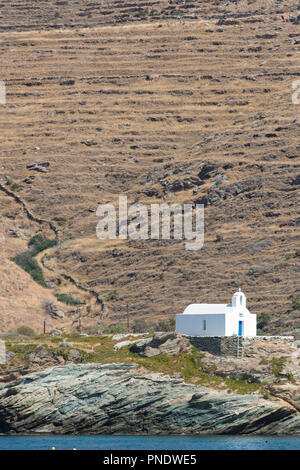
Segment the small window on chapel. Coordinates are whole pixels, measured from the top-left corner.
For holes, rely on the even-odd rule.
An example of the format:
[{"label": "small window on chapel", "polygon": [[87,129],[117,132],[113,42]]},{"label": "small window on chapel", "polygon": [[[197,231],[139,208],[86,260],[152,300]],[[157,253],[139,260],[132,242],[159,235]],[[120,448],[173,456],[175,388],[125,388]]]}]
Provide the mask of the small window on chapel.
[{"label": "small window on chapel", "polygon": [[203,330],[206,330],[206,320],[203,320]]}]

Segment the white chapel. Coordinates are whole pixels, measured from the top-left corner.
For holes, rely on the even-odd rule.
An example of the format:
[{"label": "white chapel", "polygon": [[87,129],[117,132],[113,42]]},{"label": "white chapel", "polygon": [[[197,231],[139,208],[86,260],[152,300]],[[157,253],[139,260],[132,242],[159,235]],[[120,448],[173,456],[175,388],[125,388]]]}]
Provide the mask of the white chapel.
[{"label": "white chapel", "polygon": [[240,290],[232,296],[232,304],[192,304],[187,307],[182,314],[176,314],[176,331],[189,336],[230,336],[235,335],[247,337],[251,337],[256,336],[256,314],[251,314],[246,307],[246,295]]}]

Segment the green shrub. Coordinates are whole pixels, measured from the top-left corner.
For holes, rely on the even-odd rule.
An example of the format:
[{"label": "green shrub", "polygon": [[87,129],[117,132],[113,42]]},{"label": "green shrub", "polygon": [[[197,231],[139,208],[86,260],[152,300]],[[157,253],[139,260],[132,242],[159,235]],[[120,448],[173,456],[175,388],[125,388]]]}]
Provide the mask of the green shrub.
[{"label": "green shrub", "polygon": [[44,277],[43,272],[41,268],[38,264],[36,260],[32,257],[32,253],[29,251],[22,253],[15,256],[12,260],[13,261],[29,274],[30,274],[33,279],[43,287],[47,287],[46,284]]},{"label": "green shrub", "polygon": [[259,363],[261,365],[266,365],[270,363],[271,362],[267,359],[263,358]]},{"label": "green shrub", "polygon": [[259,321],[257,325],[257,328],[262,329],[269,324],[270,320],[270,315],[264,312],[260,315],[259,320]]},{"label": "green shrub", "polygon": [[112,290],[114,291],[110,291],[108,294],[106,299],[107,301],[112,300],[117,300],[119,296],[118,297],[118,293],[117,290]]},{"label": "green shrub", "polygon": [[125,333],[126,331],[124,326],[122,325],[112,325],[102,330],[103,333],[106,334],[114,334]]},{"label": "green shrub", "polygon": [[185,271],[183,272],[182,273],[182,278],[185,280],[190,280],[191,278],[191,277],[190,273],[189,273]]},{"label": "green shrub", "polygon": [[148,12],[142,9],[141,9],[137,11],[136,16],[141,17],[145,17],[147,13]]},{"label": "green shrub", "polygon": [[15,219],[15,215],[8,213],[10,212],[6,212],[2,215],[5,217],[11,219]]},{"label": "green shrub", "polygon": [[53,246],[57,244],[56,239],[50,239],[44,238],[41,234],[37,234],[31,238],[28,244],[29,250],[25,252],[18,254],[11,259],[29,274],[30,274],[33,279],[43,287],[47,287],[44,277],[42,269],[34,258],[34,256],[48,248]]},{"label": "green shrub", "polygon": [[11,186],[12,191],[18,191],[22,189],[23,189],[22,185],[21,185],[17,183],[12,183]]},{"label": "green shrub", "polygon": [[53,220],[57,222],[60,225],[64,225],[67,221],[68,220],[64,217],[54,217]]},{"label": "green shrub", "polygon": [[25,325],[23,325],[16,329],[17,334],[30,337],[36,336],[36,334],[34,330],[30,327]]},{"label": "green shrub", "polygon": [[292,258],[295,258],[300,256],[300,250],[296,250],[296,252],[294,253],[289,253],[285,255],[285,259],[288,260]]},{"label": "green shrub", "polygon": [[58,301],[65,303],[65,304],[74,306],[75,305],[79,305],[81,302],[73,297],[72,295],[61,293],[56,293],[54,294]]},{"label": "green shrub", "polygon": [[156,330],[161,331],[167,331],[165,332],[171,331],[175,331],[175,319],[171,318],[173,319],[163,320],[161,320],[158,322]]},{"label": "green shrub", "polygon": [[48,248],[55,246],[58,242],[54,239],[48,239],[44,237],[40,234],[35,234],[30,240],[28,245],[31,249],[30,250],[32,256],[36,256],[39,253],[47,249]]},{"label": "green shrub", "polygon": [[37,344],[30,343],[24,344],[10,343],[6,343],[6,345],[7,351],[12,352],[19,355],[23,355],[36,351],[36,350],[38,346]]},{"label": "green shrub", "polygon": [[292,301],[292,305],[293,309],[298,310],[296,309],[300,309],[300,297],[299,295],[295,297],[294,297]]},{"label": "green shrub", "polygon": [[149,326],[145,321],[144,319],[137,319],[134,321],[133,328],[133,332],[136,333],[143,333],[148,331],[149,327]]},{"label": "green shrub", "polygon": [[293,374],[291,373],[287,373],[286,375],[289,381],[290,382],[294,384],[298,383],[297,382]]},{"label": "green shrub", "polygon": [[259,328],[257,328],[257,330],[256,335],[259,336],[263,336],[266,334]]},{"label": "green shrub", "polygon": [[278,378],[283,369],[286,362],[286,359],[282,357],[278,358],[272,358],[271,362],[272,366],[272,372],[274,375],[274,376]]},{"label": "green shrub", "polygon": [[85,330],[88,335],[97,335],[100,330],[100,326],[98,325],[94,325],[96,326],[90,326],[86,327],[86,329]]}]

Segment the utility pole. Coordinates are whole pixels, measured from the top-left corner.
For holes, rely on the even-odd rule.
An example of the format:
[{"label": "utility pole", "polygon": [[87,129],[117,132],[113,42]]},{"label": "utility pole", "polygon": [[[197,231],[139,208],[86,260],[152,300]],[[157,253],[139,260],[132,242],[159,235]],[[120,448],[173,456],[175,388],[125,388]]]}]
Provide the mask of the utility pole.
[{"label": "utility pole", "polygon": [[129,317],[129,307],[127,302],[126,306],[127,316],[127,327],[128,333],[130,332],[130,328]]},{"label": "utility pole", "polygon": [[78,310],[79,317],[78,318],[78,328],[80,335],[82,331],[82,315],[81,313],[82,307],[79,307]]},{"label": "utility pole", "polygon": [[47,320],[45,319],[44,318],[43,327],[44,334],[46,334],[46,332]]}]

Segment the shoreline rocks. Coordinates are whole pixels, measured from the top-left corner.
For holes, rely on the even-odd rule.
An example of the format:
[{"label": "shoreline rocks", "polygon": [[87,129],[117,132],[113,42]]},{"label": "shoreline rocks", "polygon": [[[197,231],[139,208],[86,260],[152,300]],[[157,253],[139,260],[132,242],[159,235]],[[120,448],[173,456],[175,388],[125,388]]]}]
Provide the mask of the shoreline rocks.
[{"label": "shoreline rocks", "polygon": [[274,403],[255,394],[239,395],[188,384],[161,374],[146,373],[131,364],[69,364],[41,370],[4,385],[0,386],[0,433],[9,434],[43,433],[62,434],[161,434],[172,435],[185,433],[190,435],[205,434],[237,434],[300,435],[300,415],[292,406]]}]

